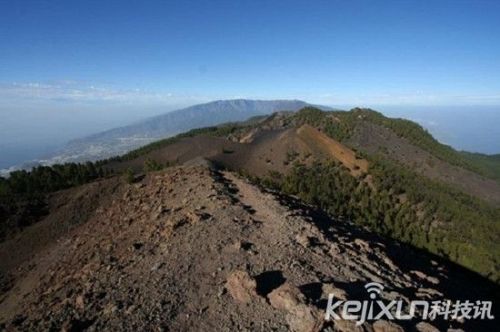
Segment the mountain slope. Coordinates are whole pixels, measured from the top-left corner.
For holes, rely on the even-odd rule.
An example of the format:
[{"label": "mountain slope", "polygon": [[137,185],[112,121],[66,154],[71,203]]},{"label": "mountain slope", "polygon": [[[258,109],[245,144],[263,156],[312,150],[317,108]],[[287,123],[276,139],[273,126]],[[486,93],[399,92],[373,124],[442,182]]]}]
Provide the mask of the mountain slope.
[{"label": "mountain slope", "polygon": [[[9,179],[0,179],[0,200],[1,234],[7,239],[0,244],[0,328],[27,330],[52,329],[113,329],[234,330],[238,329],[316,331],[323,322],[320,318],[328,291],[349,298],[358,298],[365,282],[377,281],[388,287],[382,298],[497,300],[500,281],[500,211],[495,202],[497,181],[485,175],[477,160],[494,173],[496,157],[468,156],[441,145],[414,123],[385,117],[373,111],[327,112],[308,107],[296,112],[280,112],[248,121],[198,129],[156,142],[118,157],[96,163],[58,165],[13,173]],[[465,323],[472,330],[492,330],[491,321]],[[294,294],[293,309],[279,304],[282,292]],[[341,331],[358,330],[352,324],[338,322],[329,328]],[[457,322],[435,322],[440,329],[464,326]],[[371,322],[362,327],[369,332],[384,322]],[[400,323],[407,329],[415,329],[418,320]]]},{"label": "mountain slope", "polygon": [[[375,231],[430,251],[457,262],[498,282],[500,278],[500,232],[498,203],[500,199],[500,183],[473,171],[473,165],[467,165],[467,160],[458,159],[454,150],[443,156],[435,152],[448,148],[432,145],[415,145],[419,129],[410,123],[390,123],[391,119],[383,118],[372,122],[368,116],[372,111],[328,112],[307,108],[295,113],[279,113],[250,125],[231,125],[197,130],[177,138],[159,142],[114,161],[108,166],[119,171],[131,169],[139,173],[151,159],[160,164],[183,163],[198,156],[206,157],[224,167],[244,173],[269,186],[299,196],[305,201],[318,205],[333,215],[352,220]],[[406,126],[418,129],[406,137]]]},{"label": "mountain slope", "polygon": [[467,159],[472,163],[478,167],[478,168],[483,170],[483,173],[489,177],[500,181],[500,154],[490,155],[486,155],[478,153],[473,153],[462,151],[461,153],[463,157]]},{"label": "mountain slope", "polygon": [[193,130],[175,137],[161,140],[116,158],[96,164],[59,166],[50,168],[39,168],[30,173],[16,172],[7,180],[0,178],[0,216],[5,216],[0,229],[2,235],[15,234],[41,217],[45,210],[47,189],[62,189],[107,175],[126,173],[131,180],[135,174],[177,164],[182,164],[199,157],[204,157],[223,167],[242,173],[268,186],[300,197],[305,201],[316,205],[335,216],[354,221],[379,233],[419,247],[463,265],[495,281],[500,282],[500,213],[498,206],[500,199],[500,183],[485,176],[460,153],[437,142],[419,126],[406,120],[386,118],[374,111],[355,109],[349,112],[325,112],[308,106],[296,113],[280,112],[244,123],[236,123]]},{"label": "mountain slope", "polygon": [[[251,100],[239,99],[237,100],[222,100],[193,106],[154,117],[126,126],[113,129],[69,142],[64,149],[42,161],[45,164],[77,161],[96,160],[119,155],[156,140],[172,136],[196,128],[211,126],[228,122],[242,121],[254,116],[264,115],[283,110],[296,111],[310,104],[297,100]],[[327,107],[320,107],[327,110]]]},{"label": "mountain slope", "polygon": [[[368,299],[363,286],[368,282],[377,281],[385,287],[379,297],[385,301],[397,298],[422,299],[435,298],[497,300],[498,287],[479,277],[454,265],[365,231],[348,222],[331,219],[323,213],[292,198],[262,190],[232,173],[218,171],[205,161],[197,159],[196,165],[175,167],[148,174],[133,185],[111,179],[100,180],[100,187],[113,187],[99,206],[89,205],[73,212],[75,217],[87,208],[90,214],[86,222],[71,227],[68,233],[60,235],[32,258],[11,271],[0,297],[0,327],[8,329],[31,330],[193,330],[216,331],[233,330],[317,331],[321,328],[333,328],[339,331],[357,331],[357,327],[350,321],[324,322],[324,311],[328,294],[333,293],[342,299]],[[495,322],[474,320],[461,323],[454,321],[437,321],[431,323],[441,329],[452,327],[473,331],[493,329]],[[421,320],[398,321],[406,330],[414,329]],[[370,330],[388,323],[370,321],[359,328]],[[84,195],[81,199],[83,204],[92,198]],[[283,303],[292,293],[295,300]],[[71,214],[60,220],[72,219]]]}]

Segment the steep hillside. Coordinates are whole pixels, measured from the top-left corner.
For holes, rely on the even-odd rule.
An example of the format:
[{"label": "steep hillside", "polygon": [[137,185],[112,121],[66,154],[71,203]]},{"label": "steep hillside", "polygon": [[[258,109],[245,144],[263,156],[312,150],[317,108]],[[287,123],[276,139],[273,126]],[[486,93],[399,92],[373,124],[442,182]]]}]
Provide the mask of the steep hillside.
[{"label": "steep hillside", "polygon": [[402,120],[394,120],[396,124],[372,111],[354,109],[350,112],[323,112],[317,109],[307,108],[297,113],[279,113],[248,125],[232,125],[197,130],[177,138],[156,143],[114,161],[111,167],[122,171],[130,168],[139,173],[149,159],[162,164],[181,163],[196,156],[203,156],[227,168],[242,172],[271,187],[297,195],[308,202],[318,205],[333,215],[345,217],[380,233],[425,249],[459,263],[496,281],[500,280],[500,251],[498,245],[500,241],[499,217],[500,185],[495,180],[473,171],[474,167],[467,162],[458,152],[449,152],[454,158],[436,154],[436,151],[449,149],[440,145],[423,148],[417,145],[417,134],[411,130],[422,130],[419,126]]},{"label": "steep hillside", "polygon": [[[117,128],[72,141],[61,151],[59,151],[43,160],[41,164],[48,164],[68,162],[78,162],[102,159],[122,154],[154,141],[181,133],[196,128],[211,126],[226,122],[243,121],[253,116],[266,115],[277,111],[286,110],[295,111],[311,104],[297,100],[251,100],[240,99],[236,100],[223,100],[197,105],[163,114],[126,126]],[[321,109],[328,109],[326,106]]]},{"label": "steep hillside", "polygon": [[367,109],[354,109],[348,112],[326,112],[313,108],[305,108],[287,121],[293,125],[307,123],[320,128],[331,137],[351,147],[369,155],[375,155],[401,164],[422,175],[448,184],[496,204],[500,203],[500,184],[497,180],[500,176],[494,157],[478,154],[468,154],[459,152],[438,142],[425,130],[419,125],[408,120],[388,118],[377,112]]},{"label": "steep hillside", "polygon": [[486,155],[478,153],[473,153],[462,151],[461,153],[463,157],[469,160],[472,164],[477,165],[478,168],[482,169],[484,174],[489,177],[500,181],[500,154],[492,155]]},{"label": "steep hillside", "polygon": [[485,176],[490,173],[483,173],[474,167],[475,163],[470,162],[468,158],[461,158],[461,163],[471,167],[459,166],[459,162],[453,163],[446,160],[440,152],[424,149],[412,143],[411,140],[403,135],[398,135],[388,128],[369,121],[360,121],[354,128],[351,136],[345,141],[348,145],[370,155],[378,155],[384,158],[395,161],[431,179],[440,181],[449,184],[492,203],[500,204],[500,185],[497,179]]},{"label": "steep hillside", "polygon": [[341,162],[344,166],[348,168],[352,174],[358,176],[368,171],[368,162],[365,160],[357,156],[355,152],[344,145],[322,133],[316,129],[306,124],[300,127],[297,131],[298,135],[304,140],[309,143],[309,146],[320,150]]},{"label": "steep hillside", "polygon": [[[193,166],[182,166],[151,173],[131,185],[113,178],[80,187],[82,206],[75,210],[66,208],[70,203],[51,208],[51,213],[65,209],[67,214],[52,217],[64,223],[88,212],[85,222],[76,224],[33,252],[33,257],[15,268],[5,269],[0,299],[0,327],[9,330],[104,330],[233,331],[237,330],[286,331],[398,331],[402,329],[428,331],[433,329],[462,328],[468,331],[492,330],[496,321],[486,320],[421,322],[420,318],[392,323],[371,320],[358,327],[351,321],[325,321],[324,316],[328,293],[342,299],[369,299],[363,285],[375,281],[385,286],[379,297],[383,302],[398,298],[410,300],[440,299],[497,300],[499,288],[476,275],[442,260],[372,234],[348,222],[332,219],[323,213],[292,198],[263,190],[230,172],[216,170],[199,157]],[[87,204],[89,195],[98,191],[102,196],[97,205]],[[47,232],[58,224],[41,222],[38,232]],[[2,246],[0,252],[2,263],[7,255],[16,255]],[[25,232],[16,240],[21,244],[24,240]],[[114,188],[111,192],[98,188]]]},{"label": "steep hillside", "polygon": [[196,130],[181,136],[156,143],[151,148],[147,146],[122,157],[113,159],[107,166],[111,169],[121,171],[130,168],[137,172],[141,172],[147,160],[153,160],[161,164],[168,164],[183,163],[198,156],[207,158],[225,167],[235,170],[245,170],[254,175],[265,176],[272,172],[286,172],[293,167],[293,163],[299,160],[310,163],[315,160],[327,160],[334,159],[340,162],[351,171],[353,175],[358,176],[369,169],[367,161],[361,158],[352,150],[309,125],[304,125],[297,128],[271,128],[265,129],[265,123],[258,123],[254,125],[238,127],[233,125],[223,126],[218,129]]},{"label": "steep hillside", "polygon": [[[0,210],[2,234],[7,240],[0,243],[1,276],[0,319],[10,328],[25,330],[42,329],[125,328],[125,324],[136,329],[211,330],[238,329],[314,331],[324,323],[318,316],[325,305],[325,289],[332,289],[345,297],[357,297],[365,282],[376,280],[390,289],[384,296],[423,298],[498,299],[500,276],[500,217],[498,183],[493,177],[497,157],[460,153],[438,143],[417,125],[407,121],[387,118],[373,111],[327,112],[308,107],[296,112],[281,112],[247,121],[194,130],[144,146],[119,157],[94,163],[39,167],[30,172],[16,172],[8,179],[0,179]],[[285,291],[295,294],[297,307],[287,312],[271,298]],[[340,330],[357,330],[347,323],[323,326]],[[459,322],[437,322],[439,328],[462,326]],[[400,323],[407,329],[414,328],[418,320]],[[378,330],[372,321],[362,327],[365,331]],[[304,328],[296,316],[307,317]]]}]

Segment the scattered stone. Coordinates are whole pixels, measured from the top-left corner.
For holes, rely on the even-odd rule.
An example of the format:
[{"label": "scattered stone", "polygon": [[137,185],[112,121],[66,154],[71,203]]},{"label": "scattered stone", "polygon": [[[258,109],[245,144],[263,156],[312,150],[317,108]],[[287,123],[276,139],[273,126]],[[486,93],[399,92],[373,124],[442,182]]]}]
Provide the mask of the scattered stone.
[{"label": "scattered stone", "polygon": [[237,301],[243,303],[248,303],[258,296],[256,290],[257,286],[256,282],[253,278],[249,276],[247,272],[238,270],[231,273],[227,279],[226,286],[227,289],[233,298]]},{"label": "scattered stone", "polygon": [[400,326],[392,322],[387,321],[383,320],[379,320],[372,324],[374,332],[404,332],[404,329]]},{"label": "scattered stone", "polygon": [[410,272],[415,275],[419,278],[423,280],[425,280],[431,283],[436,285],[439,284],[439,280],[438,278],[426,275],[425,273],[417,270],[410,271]]},{"label": "scattered stone", "polygon": [[287,316],[287,321],[290,327],[290,330],[296,332],[319,332],[322,328],[324,321],[323,313],[313,307],[302,304],[290,312]]},{"label": "scattered stone", "polygon": [[[33,268],[27,264],[16,270],[12,281],[0,279],[0,288],[6,296],[2,306],[11,302],[17,306],[0,312],[0,330],[38,331],[64,328],[68,330],[120,330],[126,325],[138,330],[284,331],[317,332],[324,324],[329,332],[357,331],[372,332],[403,330],[397,325],[386,322],[370,322],[357,327],[354,321],[325,321],[325,300],[330,293],[338,300],[347,301],[351,295],[344,290],[365,292],[363,286],[368,281],[382,280],[387,290],[413,290],[419,287],[417,294],[433,299],[454,298],[453,293],[443,288],[444,297],[431,283],[436,276],[442,283],[456,276],[445,271],[435,273],[439,266],[423,269],[429,275],[406,273],[406,266],[415,263],[413,269],[430,258],[413,256],[416,262],[403,261],[407,256],[392,255],[393,244],[377,237],[387,245],[386,249],[369,237],[365,237],[348,223],[328,222],[324,228],[311,209],[289,202],[287,198],[264,193],[254,186],[231,177],[229,172],[202,173],[179,167],[147,175],[144,181],[147,185],[140,189],[113,179],[104,179],[107,192],[95,192],[92,202],[84,202],[88,198],[79,197],[77,204],[61,205],[63,213],[56,220],[88,217],[88,221],[73,229],[70,233],[54,242],[54,250],[40,253],[39,264]],[[417,320],[405,323],[405,327],[422,332],[437,331],[429,324]],[[478,285],[478,296],[484,293],[483,284],[456,274],[457,283]],[[402,298],[396,291],[385,291],[380,296],[385,300]],[[240,193],[223,190],[231,180]],[[87,206],[84,215],[79,216],[82,204]],[[229,198],[241,194],[239,203]],[[186,206],[179,204],[186,196],[189,200]],[[364,240],[371,248],[367,251],[359,249],[365,246]],[[485,331],[496,330],[493,322]],[[253,278],[254,272],[267,271]],[[471,330],[478,330],[471,320]],[[213,200],[207,199],[211,192]]]},{"label": "scattered stone", "polygon": [[363,327],[364,326],[357,326],[355,321],[349,320],[335,320],[334,323],[334,331],[343,332],[363,332],[365,331]]},{"label": "scattered stone", "polygon": [[416,325],[416,330],[419,332],[439,332],[439,329],[438,329],[432,325],[426,322],[421,322]]},{"label": "scattered stone", "polygon": [[440,282],[438,278],[430,276],[427,276],[427,281],[435,285],[439,284]]},{"label": "scattered stone", "polygon": [[335,299],[343,300],[347,300],[347,293],[342,289],[338,288],[332,283],[326,283],[322,284],[322,297],[324,298],[328,298],[330,294],[333,294]]},{"label": "scattered stone", "polygon": [[207,220],[211,218],[211,216],[209,213],[201,212],[188,212],[186,215],[190,222],[192,223],[196,223],[202,221]]},{"label": "scattered stone", "polygon": [[341,250],[337,244],[332,244],[329,249],[328,254],[332,257],[336,257],[342,253],[342,248]]},{"label": "scattered stone", "polygon": [[398,269],[394,263],[389,257],[385,256],[384,257],[383,255],[382,260],[391,270],[396,270]]},{"label": "scattered stone", "polygon": [[295,238],[295,241],[299,244],[303,246],[304,248],[308,248],[310,245],[310,240],[308,236],[304,234],[300,233],[302,234],[298,234]]},{"label": "scattered stone", "polygon": [[85,303],[83,295],[80,295],[76,297],[75,302],[75,307],[79,310],[84,310],[85,306]]},{"label": "scattered stone", "polygon": [[365,251],[369,251],[370,249],[370,245],[365,241],[361,239],[358,238],[354,240],[354,243],[358,246],[359,246],[361,250]]},{"label": "scattered stone", "polygon": [[422,298],[432,299],[437,298],[441,298],[443,297],[443,293],[442,293],[437,290],[430,288],[419,288],[417,291],[416,296]]},{"label": "scattered stone", "polygon": [[411,302],[410,301],[407,297],[400,293],[395,291],[386,291],[381,294],[381,295],[383,298],[389,301],[395,301],[402,300],[407,303]]},{"label": "scattered stone", "polygon": [[306,304],[305,301],[305,297],[297,287],[285,281],[285,283],[267,295],[271,306],[277,309],[287,311],[287,321],[292,331],[301,332],[309,332],[320,331],[323,324],[323,314],[315,308]]},{"label": "scattered stone", "polygon": [[113,315],[118,309],[116,305],[113,303],[108,303],[104,308],[103,310],[103,314],[107,316]]},{"label": "scattered stone", "polygon": [[162,268],[165,264],[162,262],[159,262],[155,263],[151,269],[152,272],[156,271]]},{"label": "scattered stone", "polygon": [[410,271],[410,272],[415,275],[419,278],[422,279],[426,279],[427,275],[424,273],[420,271],[416,270],[414,270]]},{"label": "scattered stone", "polygon": [[304,302],[305,302],[305,298],[298,288],[287,282],[285,283],[268,294],[268,298],[270,303],[273,307],[277,309],[290,311],[295,307]]}]

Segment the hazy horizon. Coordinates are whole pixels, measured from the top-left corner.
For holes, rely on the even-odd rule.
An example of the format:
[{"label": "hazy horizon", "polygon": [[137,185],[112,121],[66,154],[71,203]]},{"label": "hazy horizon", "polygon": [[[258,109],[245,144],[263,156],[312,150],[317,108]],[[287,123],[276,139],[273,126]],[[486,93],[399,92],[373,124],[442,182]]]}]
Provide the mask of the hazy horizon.
[{"label": "hazy horizon", "polygon": [[[46,117],[42,123],[40,118],[27,119],[11,118],[0,123],[0,142],[2,153],[0,160],[0,168],[4,169],[22,164],[44,156],[64,146],[68,141],[129,124],[170,111],[177,110],[177,108],[166,110],[160,107],[152,107],[140,112],[136,109],[123,107],[105,112],[99,110],[90,116],[88,111],[75,111],[70,114],[56,110],[51,113],[52,118]],[[459,150],[489,154],[500,154],[500,131],[496,128],[500,120],[500,106],[411,106],[377,105],[373,106],[365,105],[324,105],[345,110],[355,107],[368,107],[381,112],[386,116],[406,118],[420,124],[442,143],[449,145]],[[178,108],[187,107],[192,105],[183,105]],[[32,135],[25,135],[28,131]],[[15,123],[16,119],[22,122]]]},{"label": "hazy horizon", "polygon": [[[499,123],[495,111],[500,103],[500,45],[497,40],[500,33],[500,3],[492,1],[436,1],[431,4],[415,1],[377,3],[365,1],[320,1],[316,2],[242,1],[185,2],[149,1],[145,4],[119,1],[56,1],[9,1],[1,3],[0,38],[0,150],[0,168],[15,165],[47,153],[70,140],[186,106],[219,99],[297,99],[324,105],[368,106],[386,113],[422,121],[423,125],[440,140],[457,148],[500,154],[498,131],[492,123]],[[463,123],[452,114],[452,109],[462,109]]]}]

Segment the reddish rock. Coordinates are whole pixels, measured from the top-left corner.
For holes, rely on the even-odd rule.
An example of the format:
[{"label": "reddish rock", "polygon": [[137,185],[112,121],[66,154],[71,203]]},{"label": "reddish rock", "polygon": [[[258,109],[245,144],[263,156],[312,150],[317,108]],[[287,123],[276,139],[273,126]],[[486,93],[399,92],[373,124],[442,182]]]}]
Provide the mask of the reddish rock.
[{"label": "reddish rock", "polygon": [[246,303],[251,302],[253,297],[254,299],[257,295],[256,290],[256,282],[253,278],[249,276],[247,272],[243,271],[233,271],[227,279],[226,286],[227,289],[233,298],[237,301],[242,303]]},{"label": "reddish rock", "polygon": [[392,322],[386,321],[384,320],[380,320],[373,323],[372,327],[374,332],[404,332],[404,329],[400,326]]},{"label": "reddish rock", "polygon": [[304,296],[297,287],[289,283],[286,283],[281,286],[270,293],[268,296],[270,303],[273,307],[282,310],[287,311],[287,321],[291,330],[291,331],[302,332],[311,332],[320,331],[323,324],[323,314],[313,307],[306,304]]}]

